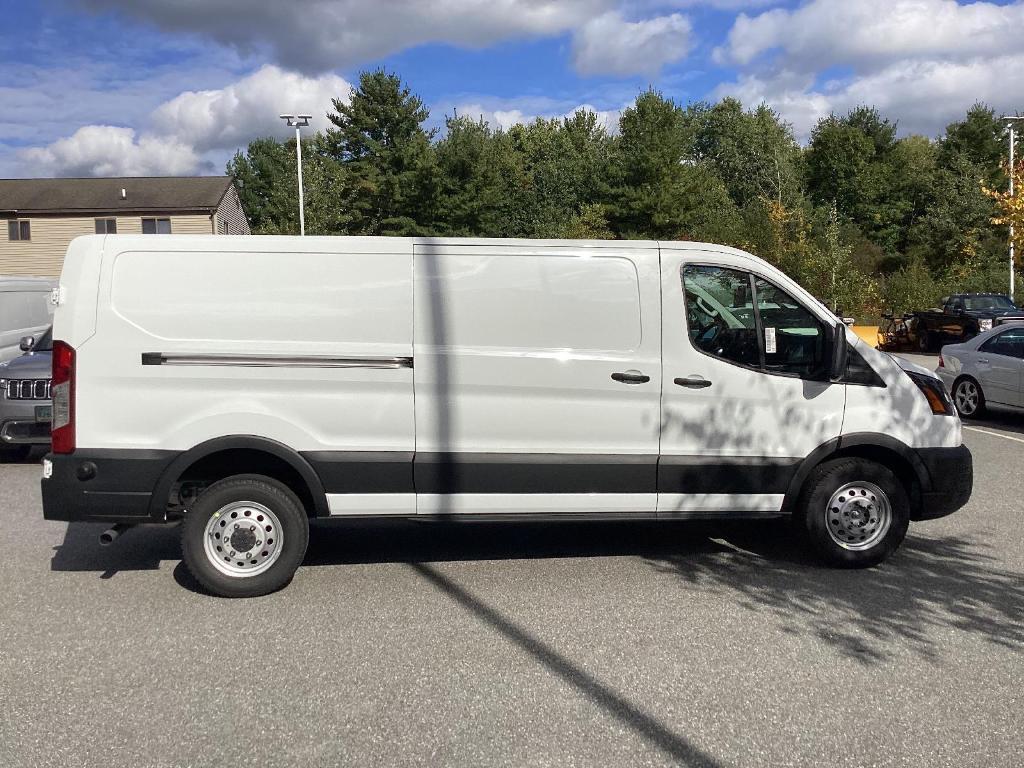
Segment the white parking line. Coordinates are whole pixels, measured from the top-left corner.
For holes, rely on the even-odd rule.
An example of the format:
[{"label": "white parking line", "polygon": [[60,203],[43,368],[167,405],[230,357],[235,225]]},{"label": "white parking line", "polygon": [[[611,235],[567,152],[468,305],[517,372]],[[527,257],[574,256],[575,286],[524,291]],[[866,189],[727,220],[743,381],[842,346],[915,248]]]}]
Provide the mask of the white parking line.
[{"label": "white parking line", "polygon": [[1024,443],[1024,439],[980,428],[964,425],[962,429],[978,432],[989,435],[999,437],[1017,442]]}]

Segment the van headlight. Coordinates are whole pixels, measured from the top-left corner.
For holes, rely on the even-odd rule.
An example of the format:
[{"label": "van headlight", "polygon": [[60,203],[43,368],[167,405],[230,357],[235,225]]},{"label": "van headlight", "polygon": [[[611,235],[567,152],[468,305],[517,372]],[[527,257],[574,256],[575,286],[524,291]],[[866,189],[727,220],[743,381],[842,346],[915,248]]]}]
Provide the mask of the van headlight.
[{"label": "van headlight", "polygon": [[952,416],[956,413],[951,399],[942,381],[935,377],[909,371],[904,371],[923,393],[934,415]]},{"label": "van headlight", "polygon": [[992,329],[993,325],[993,319],[983,319],[979,321],[979,326],[981,331],[987,331]]}]

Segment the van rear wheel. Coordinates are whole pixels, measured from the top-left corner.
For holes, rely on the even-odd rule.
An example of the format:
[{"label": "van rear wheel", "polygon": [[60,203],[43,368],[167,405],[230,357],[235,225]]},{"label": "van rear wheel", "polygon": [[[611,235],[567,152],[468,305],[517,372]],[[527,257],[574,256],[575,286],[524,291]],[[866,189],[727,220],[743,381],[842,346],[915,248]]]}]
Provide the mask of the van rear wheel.
[{"label": "van rear wheel", "polygon": [[813,471],[804,488],[796,513],[797,527],[820,557],[830,565],[853,568],[873,566],[883,561],[899,547],[906,535],[910,517],[910,505],[906,490],[890,470],[878,463],[860,458],[845,458],[826,462]]},{"label": "van rear wheel", "polygon": [[292,491],[278,481],[259,475],[238,475],[217,482],[204,491],[189,511],[181,528],[183,557],[189,570],[201,585],[212,593],[223,597],[255,597],[273,592],[288,584],[304,557],[308,543],[309,527],[306,512]]}]

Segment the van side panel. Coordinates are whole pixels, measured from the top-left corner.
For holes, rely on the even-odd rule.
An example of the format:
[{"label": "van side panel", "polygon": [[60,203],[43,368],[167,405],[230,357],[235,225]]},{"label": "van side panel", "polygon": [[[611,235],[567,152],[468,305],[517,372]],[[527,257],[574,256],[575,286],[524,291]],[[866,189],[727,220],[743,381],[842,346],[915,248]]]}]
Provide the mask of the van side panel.
[{"label": "van side panel", "polygon": [[[624,494],[612,506],[654,511],[660,410],[660,302],[656,248],[417,244],[415,259],[415,336],[417,445],[415,477],[420,513],[545,511],[552,504],[566,508],[568,494],[580,494],[582,507],[606,508],[602,499],[584,499],[586,494]],[[612,376],[632,371],[649,378],[642,382],[621,382]],[[542,498],[543,494],[562,494],[562,501]]]},{"label": "van side panel", "polygon": [[338,469],[338,454],[377,452],[410,460],[414,444],[412,345],[411,241],[396,239],[165,237],[112,238],[103,261],[96,336],[79,349],[78,446],[88,449],[134,448],[185,451],[208,440],[233,435],[253,435],[278,442],[295,451],[315,453],[342,485],[347,473]]}]

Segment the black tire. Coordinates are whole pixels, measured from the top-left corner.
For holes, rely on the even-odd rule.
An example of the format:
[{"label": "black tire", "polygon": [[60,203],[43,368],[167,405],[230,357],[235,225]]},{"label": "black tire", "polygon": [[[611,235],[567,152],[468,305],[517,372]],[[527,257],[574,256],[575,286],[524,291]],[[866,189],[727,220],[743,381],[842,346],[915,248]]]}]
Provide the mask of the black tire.
[{"label": "black tire", "polygon": [[[254,597],[272,593],[287,585],[302,562],[308,545],[309,531],[308,517],[300,501],[290,489],[274,479],[259,475],[236,475],[217,482],[204,491],[189,510],[181,527],[181,543],[184,560],[190,572],[202,586],[213,594],[225,597]],[[207,524],[215,514],[232,504],[241,502],[255,503],[268,509],[277,517],[280,528],[280,552],[269,568],[252,576],[231,575],[218,569],[207,554],[204,546],[207,533]]]},{"label": "black tire", "polygon": [[[986,413],[986,402],[982,387],[978,381],[969,376],[962,376],[954,382],[951,397],[958,413],[963,418],[982,418]],[[976,405],[972,411],[969,406],[970,399],[968,392],[970,385],[976,389]]]},{"label": "black tire", "polygon": [[0,447],[0,463],[17,462],[25,461],[28,457],[32,449],[32,445],[18,445],[16,446],[6,446]]},{"label": "black tire", "polygon": [[918,334],[918,348],[921,353],[926,354],[934,351],[935,345],[933,334],[927,331],[920,331]]},{"label": "black tire", "polygon": [[[907,533],[910,517],[910,504],[907,491],[893,473],[881,464],[866,459],[850,457],[825,462],[813,471],[805,484],[799,500],[794,522],[798,530],[820,558],[830,565],[847,568],[861,568],[874,566],[882,562],[899,547]],[[878,527],[877,541],[860,543],[852,539],[844,545],[840,544],[830,531],[829,519],[835,520],[843,518],[837,507],[829,508],[834,495],[848,485],[865,483],[882,491],[889,507],[889,523],[887,528]],[[859,503],[863,500],[854,494],[850,501]],[[866,548],[852,550],[850,546]]]}]

